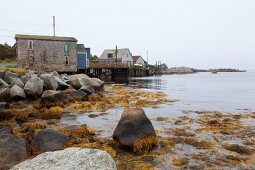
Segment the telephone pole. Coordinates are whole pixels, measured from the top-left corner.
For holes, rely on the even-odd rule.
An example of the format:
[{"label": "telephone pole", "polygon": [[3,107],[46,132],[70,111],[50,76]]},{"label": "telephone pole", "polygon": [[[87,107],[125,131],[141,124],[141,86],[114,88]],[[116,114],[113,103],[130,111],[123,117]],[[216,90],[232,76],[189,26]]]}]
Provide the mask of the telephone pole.
[{"label": "telephone pole", "polygon": [[55,37],[55,16],[53,16],[53,31]]}]

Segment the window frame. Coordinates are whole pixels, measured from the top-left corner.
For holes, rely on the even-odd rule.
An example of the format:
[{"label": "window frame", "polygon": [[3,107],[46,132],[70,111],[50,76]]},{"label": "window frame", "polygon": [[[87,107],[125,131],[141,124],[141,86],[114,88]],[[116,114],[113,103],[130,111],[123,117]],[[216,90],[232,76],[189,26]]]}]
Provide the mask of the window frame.
[{"label": "window frame", "polygon": [[65,56],[65,65],[69,65],[70,64],[70,60],[69,56]]},{"label": "window frame", "polygon": [[70,45],[67,43],[65,43],[64,46],[64,52],[70,52]]},{"label": "window frame", "polygon": [[33,50],[33,41],[32,40],[28,40],[28,50]]}]

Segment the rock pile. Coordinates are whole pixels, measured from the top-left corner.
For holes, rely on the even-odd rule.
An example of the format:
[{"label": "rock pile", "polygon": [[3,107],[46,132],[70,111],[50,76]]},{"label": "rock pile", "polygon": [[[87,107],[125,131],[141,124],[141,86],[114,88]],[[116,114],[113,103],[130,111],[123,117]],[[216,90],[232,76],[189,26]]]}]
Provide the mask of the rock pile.
[{"label": "rock pile", "polygon": [[6,102],[10,100],[20,100],[28,98],[42,98],[42,101],[53,102],[58,102],[66,99],[68,97],[61,91],[70,88],[72,91],[72,96],[80,98],[84,98],[88,95],[96,92],[96,90],[100,90],[103,86],[104,82],[96,78],[91,78],[84,74],[78,74],[69,76],[65,74],[60,76],[57,72],[49,73],[45,73],[29,71],[29,72],[22,76],[18,75],[18,74],[8,71],[6,72],[1,72],[0,83],[0,102]]}]

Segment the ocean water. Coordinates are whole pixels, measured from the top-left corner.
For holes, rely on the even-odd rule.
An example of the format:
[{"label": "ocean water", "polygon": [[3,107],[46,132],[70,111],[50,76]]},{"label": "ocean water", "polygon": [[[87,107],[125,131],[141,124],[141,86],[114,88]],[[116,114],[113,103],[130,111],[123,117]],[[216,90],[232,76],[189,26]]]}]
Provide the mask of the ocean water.
[{"label": "ocean water", "polygon": [[[206,73],[202,73],[182,75],[168,75],[138,78],[130,78],[130,86],[135,85],[144,90],[155,91],[162,91],[166,93],[169,99],[178,99],[179,101],[169,104],[162,105],[158,108],[144,108],[146,114],[150,119],[155,129],[167,128],[170,125],[156,121],[156,117],[165,117],[174,118],[185,115],[185,111],[189,110],[198,111],[204,110],[211,111],[219,111],[229,113],[236,113],[255,112],[255,72],[243,72],[239,73],[220,73],[216,74]],[[102,137],[111,137],[112,133],[118,122],[124,109],[116,107],[106,111],[110,115],[94,118],[89,118],[87,113],[76,115],[67,115],[62,117],[62,121],[71,124],[86,124],[90,127],[101,130],[98,135]]]}]

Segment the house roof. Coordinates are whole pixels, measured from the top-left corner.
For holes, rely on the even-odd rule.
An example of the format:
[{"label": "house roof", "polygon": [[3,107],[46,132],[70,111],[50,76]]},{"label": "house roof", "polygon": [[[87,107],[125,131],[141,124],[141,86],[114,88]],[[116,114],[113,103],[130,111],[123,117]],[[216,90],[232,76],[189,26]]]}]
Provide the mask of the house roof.
[{"label": "house roof", "polygon": [[[114,59],[116,58],[116,49],[106,49],[101,55],[99,59],[108,59],[108,54],[112,54],[113,57],[111,58]],[[117,58],[123,58],[124,56],[127,52],[131,54],[128,48],[123,48],[125,49],[117,49]]]},{"label": "house roof", "polygon": [[132,56],[134,62],[136,62],[137,61],[139,57],[142,57],[140,56]]},{"label": "house roof", "polygon": [[78,40],[73,37],[67,37],[51,36],[35,35],[28,35],[16,34],[15,37],[17,39],[23,39],[38,40],[44,40],[59,41],[65,41],[78,42],[76,41]]},{"label": "house roof", "polygon": [[85,44],[77,44],[77,52],[80,53],[86,53],[86,49],[84,45]]}]

